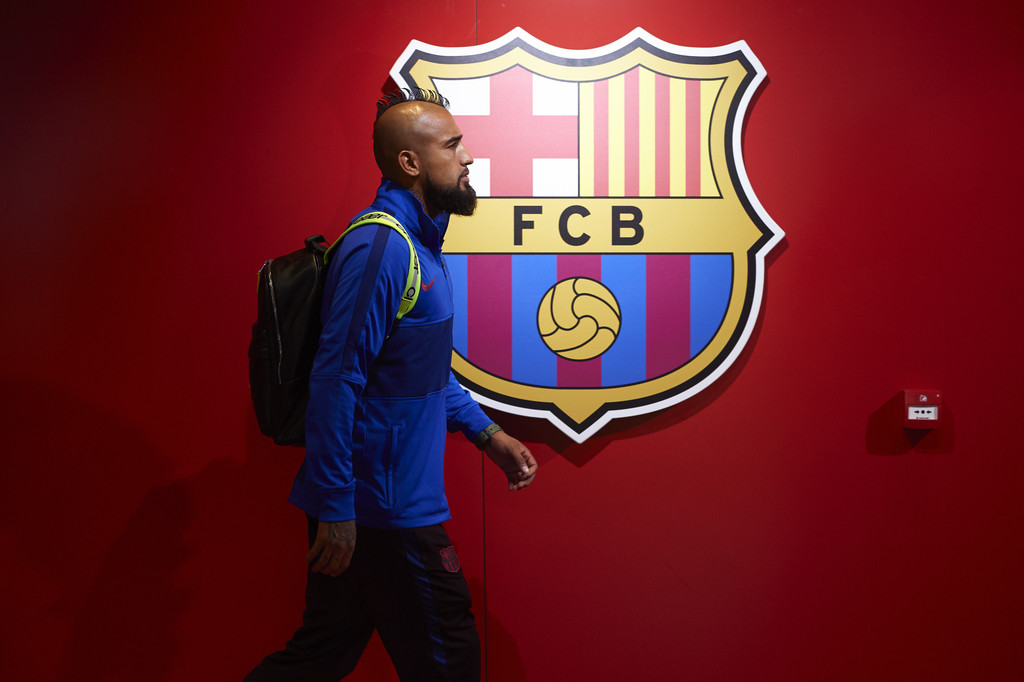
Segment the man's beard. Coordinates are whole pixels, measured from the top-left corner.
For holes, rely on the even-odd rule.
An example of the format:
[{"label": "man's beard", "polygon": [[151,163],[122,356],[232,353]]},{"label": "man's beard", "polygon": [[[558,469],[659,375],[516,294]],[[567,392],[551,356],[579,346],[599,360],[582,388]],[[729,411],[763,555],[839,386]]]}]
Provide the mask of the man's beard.
[{"label": "man's beard", "polygon": [[427,204],[432,205],[440,210],[454,215],[471,216],[475,210],[477,202],[477,196],[475,191],[468,183],[464,189],[461,185],[461,179],[451,186],[447,187],[441,187],[436,185],[427,177],[424,189],[424,197]]}]

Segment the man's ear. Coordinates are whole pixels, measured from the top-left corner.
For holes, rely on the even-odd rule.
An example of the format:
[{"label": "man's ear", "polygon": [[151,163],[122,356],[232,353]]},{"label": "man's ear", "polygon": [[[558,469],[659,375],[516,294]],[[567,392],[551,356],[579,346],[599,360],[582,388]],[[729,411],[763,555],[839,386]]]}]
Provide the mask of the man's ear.
[{"label": "man's ear", "polygon": [[402,150],[398,156],[398,161],[399,167],[403,173],[411,177],[418,177],[420,173],[420,167],[418,157],[414,151],[408,150]]}]

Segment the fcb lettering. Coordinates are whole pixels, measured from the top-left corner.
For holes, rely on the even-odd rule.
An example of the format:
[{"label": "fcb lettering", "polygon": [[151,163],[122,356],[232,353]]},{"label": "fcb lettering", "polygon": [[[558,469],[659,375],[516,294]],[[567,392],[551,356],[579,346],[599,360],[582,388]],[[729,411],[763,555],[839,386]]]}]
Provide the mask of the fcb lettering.
[{"label": "fcb lettering", "polygon": [[450,99],[453,113],[475,158],[470,177],[480,199],[474,216],[452,218],[444,247],[456,287],[453,369],[461,382],[483,402],[514,413],[546,418],[579,443],[593,435],[613,418],[650,413],[687,399],[714,383],[740,354],[757,319],[763,291],[764,257],[784,236],[753,195],[742,161],[740,133],[749,101],[766,74],[745,43],[696,50],[669,44],[638,28],[613,44],[590,50],[567,50],[544,44],[518,28],[490,44],[448,49],[413,41],[395,64],[391,75],[400,86],[438,89]]},{"label": "fcb lettering", "polygon": [[[643,229],[640,223],[643,214],[638,207],[628,206],[613,206],[610,230],[612,244],[630,246],[638,244],[643,239]],[[558,218],[558,233],[563,242],[569,246],[584,246],[590,239],[590,235],[585,232],[576,235],[570,232],[568,225],[570,217],[577,216],[585,218],[591,215],[591,211],[584,206],[573,204],[564,209]],[[513,231],[514,235],[513,246],[518,247],[523,246],[523,230],[534,229],[534,221],[526,218],[530,215],[541,216],[544,207],[540,205],[518,206],[514,208],[514,218]],[[629,236],[624,236],[624,230],[628,231]]]}]

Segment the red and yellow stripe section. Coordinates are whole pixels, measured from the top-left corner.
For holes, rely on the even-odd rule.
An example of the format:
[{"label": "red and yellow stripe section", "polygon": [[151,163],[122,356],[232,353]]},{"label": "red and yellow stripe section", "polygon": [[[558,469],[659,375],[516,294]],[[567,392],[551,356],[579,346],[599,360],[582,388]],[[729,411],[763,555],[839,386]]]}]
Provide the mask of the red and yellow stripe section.
[{"label": "red and yellow stripe section", "polygon": [[721,192],[716,181],[710,146],[712,119],[725,79],[692,79],[667,76],[638,65],[629,71],[607,79],[580,83],[580,197],[721,197]]}]

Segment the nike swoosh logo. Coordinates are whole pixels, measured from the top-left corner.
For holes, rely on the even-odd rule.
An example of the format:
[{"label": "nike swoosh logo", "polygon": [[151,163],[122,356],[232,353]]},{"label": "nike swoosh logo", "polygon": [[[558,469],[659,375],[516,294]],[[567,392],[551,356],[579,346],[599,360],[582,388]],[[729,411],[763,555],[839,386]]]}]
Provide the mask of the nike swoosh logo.
[{"label": "nike swoosh logo", "polygon": [[429,282],[431,283],[421,282],[421,284],[422,290],[425,292],[429,291],[432,287],[435,280],[433,279]]}]

